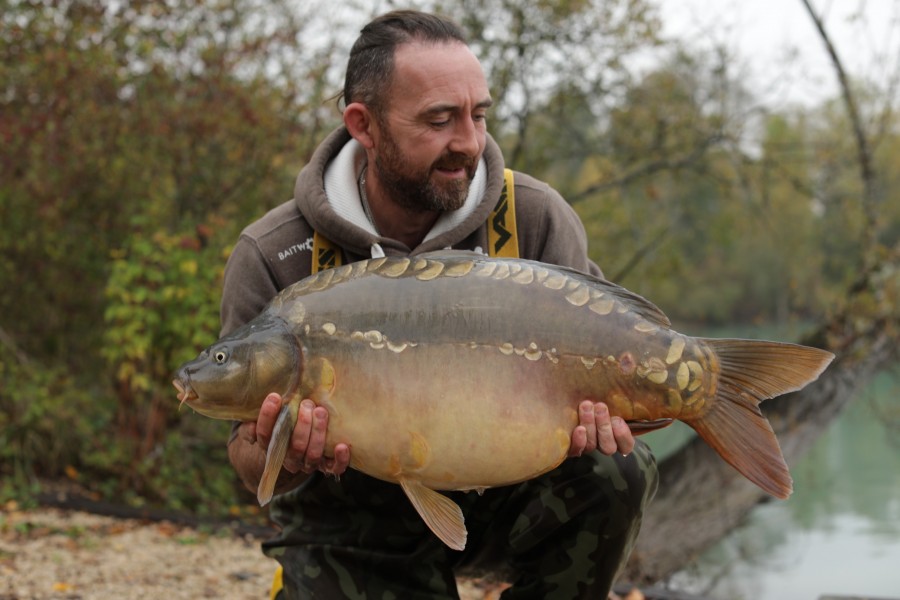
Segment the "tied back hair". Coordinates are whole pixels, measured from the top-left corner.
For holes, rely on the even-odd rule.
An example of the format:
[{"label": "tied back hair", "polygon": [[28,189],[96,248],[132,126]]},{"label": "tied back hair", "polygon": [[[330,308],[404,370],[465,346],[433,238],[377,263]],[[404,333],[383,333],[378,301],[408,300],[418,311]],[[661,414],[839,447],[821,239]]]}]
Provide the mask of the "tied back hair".
[{"label": "tied back hair", "polygon": [[397,48],[403,44],[415,42],[446,43],[456,42],[469,45],[465,33],[459,25],[443,16],[412,10],[398,10],[379,16],[364,27],[350,51],[343,92],[338,97],[338,102],[343,101],[345,105],[355,102],[363,103],[379,114],[385,107],[384,103],[394,70],[394,56]]}]

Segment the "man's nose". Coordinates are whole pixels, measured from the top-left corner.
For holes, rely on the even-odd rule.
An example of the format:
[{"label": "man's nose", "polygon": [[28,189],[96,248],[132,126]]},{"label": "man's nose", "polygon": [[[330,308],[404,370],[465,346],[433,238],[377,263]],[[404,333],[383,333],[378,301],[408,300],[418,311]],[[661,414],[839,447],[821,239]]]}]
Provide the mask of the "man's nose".
[{"label": "man's nose", "polygon": [[477,156],[481,150],[484,134],[474,120],[470,118],[457,119],[453,139],[450,145],[449,150],[472,157]]}]

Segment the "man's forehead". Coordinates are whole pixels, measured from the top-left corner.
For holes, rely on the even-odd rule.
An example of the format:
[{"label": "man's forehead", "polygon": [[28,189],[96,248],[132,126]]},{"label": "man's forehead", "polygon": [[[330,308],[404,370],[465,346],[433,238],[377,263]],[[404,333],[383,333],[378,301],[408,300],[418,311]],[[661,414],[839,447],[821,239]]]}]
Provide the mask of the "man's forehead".
[{"label": "man's forehead", "polygon": [[396,51],[391,94],[397,96],[393,100],[401,100],[407,95],[412,95],[425,104],[443,103],[456,104],[455,95],[478,96],[467,100],[480,104],[490,101],[486,80],[480,62],[468,46],[458,41],[433,43],[416,41],[399,46]]},{"label": "man's forehead", "polygon": [[399,60],[403,57],[414,57],[420,54],[425,53],[445,54],[466,53],[470,55],[474,58],[474,54],[466,43],[455,39],[431,41],[432,40],[411,39],[411,40],[398,44],[395,49],[395,59]]}]

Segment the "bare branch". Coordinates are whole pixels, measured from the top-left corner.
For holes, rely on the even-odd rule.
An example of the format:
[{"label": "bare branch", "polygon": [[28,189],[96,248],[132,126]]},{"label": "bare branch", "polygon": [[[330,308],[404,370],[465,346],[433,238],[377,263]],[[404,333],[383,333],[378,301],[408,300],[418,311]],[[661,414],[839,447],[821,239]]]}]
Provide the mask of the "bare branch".
[{"label": "bare branch", "polygon": [[866,218],[866,227],[863,233],[863,260],[866,266],[873,258],[877,242],[878,220],[878,203],[877,178],[872,159],[872,152],[868,138],[864,129],[859,109],[845,69],[820,16],[816,13],[809,0],[801,0],[812,20],[827,50],[840,86],[841,93],[852,127],[856,143],[858,164],[864,189],[863,200],[863,207]]},{"label": "bare branch", "polygon": [[711,147],[724,138],[721,134],[717,133],[706,138],[688,153],[677,157],[666,157],[645,163],[636,167],[619,177],[611,180],[602,181],[589,185],[579,192],[568,194],[567,198],[570,204],[575,204],[586,199],[592,195],[627,185],[644,177],[658,172],[675,170],[687,167],[697,162],[707,151]]}]

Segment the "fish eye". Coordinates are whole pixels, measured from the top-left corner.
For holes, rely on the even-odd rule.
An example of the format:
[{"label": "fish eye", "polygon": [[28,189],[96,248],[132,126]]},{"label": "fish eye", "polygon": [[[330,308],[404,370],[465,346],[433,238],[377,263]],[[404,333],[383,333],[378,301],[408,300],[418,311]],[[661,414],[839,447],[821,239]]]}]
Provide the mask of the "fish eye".
[{"label": "fish eye", "polygon": [[220,350],[213,353],[213,358],[216,364],[224,364],[228,358],[228,354],[224,350]]}]

